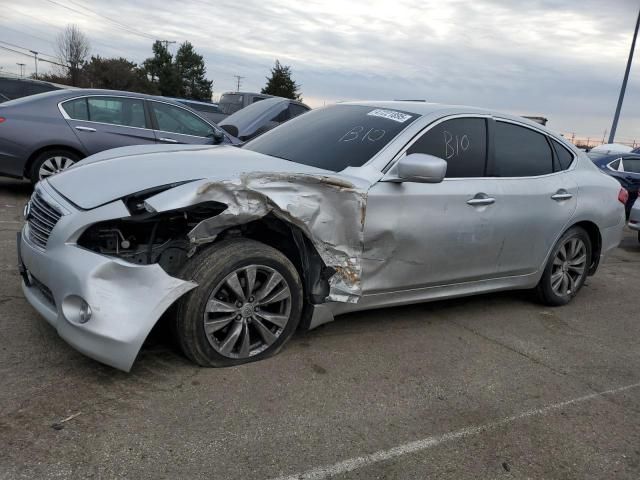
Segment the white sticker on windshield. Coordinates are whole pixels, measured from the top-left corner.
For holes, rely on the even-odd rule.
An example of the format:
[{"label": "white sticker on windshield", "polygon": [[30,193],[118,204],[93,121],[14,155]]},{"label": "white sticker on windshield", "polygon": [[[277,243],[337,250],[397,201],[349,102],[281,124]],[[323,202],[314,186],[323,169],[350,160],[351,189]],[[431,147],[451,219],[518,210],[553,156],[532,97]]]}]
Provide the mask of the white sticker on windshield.
[{"label": "white sticker on windshield", "polygon": [[403,123],[413,117],[412,116],[401,112],[390,110],[380,109],[376,109],[366,114],[369,116],[374,116],[386,118],[395,121],[399,123]]}]

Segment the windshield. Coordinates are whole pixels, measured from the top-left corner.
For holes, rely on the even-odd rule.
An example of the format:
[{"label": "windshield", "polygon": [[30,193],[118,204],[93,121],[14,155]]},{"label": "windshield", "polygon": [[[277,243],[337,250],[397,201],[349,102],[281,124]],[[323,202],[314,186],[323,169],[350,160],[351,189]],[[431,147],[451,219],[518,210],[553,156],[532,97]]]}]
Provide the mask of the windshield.
[{"label": "windshield", "polygon": [[327,170],[340,171],[348,167],[361,167],[420,115],[414,113],[368,106],[352,105],[336,105],[306,113],[245,144],[243,148],[264,154]]},{"label": "windshield", "polygon": [[222,112],[228,115],[230,115],[242,109],[243,103],[243,94],[223,94],[218,104],[219,107]]}]

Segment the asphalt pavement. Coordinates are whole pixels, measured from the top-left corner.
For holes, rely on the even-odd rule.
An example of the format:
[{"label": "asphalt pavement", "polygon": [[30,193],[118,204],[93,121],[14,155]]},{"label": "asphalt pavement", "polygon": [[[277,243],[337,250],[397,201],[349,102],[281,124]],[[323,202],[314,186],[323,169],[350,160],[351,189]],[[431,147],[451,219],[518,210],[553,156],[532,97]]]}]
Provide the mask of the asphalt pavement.
[{"label": "asphalt pavement", "polygon": [[23,298],[16,266],[15,240],[30,187],[23,182],[0,179],[0,478],[132,478],[263,479],[286,478],[387,479],[568,478],[636,479],[640,477],[640,243],[630,230],[622,243],[568,307],[548,308],[535,303],[527,292],[511,292],[346,315],[312,332],[298,333],[278,356],[261,362],[225,369],[203,369],[188,362],[160,332],[148,340],[130,374],[99,364],[71,349]]}]

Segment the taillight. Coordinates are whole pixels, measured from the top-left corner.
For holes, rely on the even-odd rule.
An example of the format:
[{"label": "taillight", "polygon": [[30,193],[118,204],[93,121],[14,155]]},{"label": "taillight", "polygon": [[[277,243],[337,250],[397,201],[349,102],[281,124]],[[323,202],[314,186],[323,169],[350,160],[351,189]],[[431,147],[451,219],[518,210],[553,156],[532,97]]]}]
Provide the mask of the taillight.
[{"label": "taillight", "polygon": [[629,194],[627,190],[623,188],[620,188],[618,195],[618,200],[625,206],[629,198]]},{"label": "taillight", "polygon": [[6,118],[4,117],[0,117],[0,123],[4,123],[2,122],[6,121]]}]

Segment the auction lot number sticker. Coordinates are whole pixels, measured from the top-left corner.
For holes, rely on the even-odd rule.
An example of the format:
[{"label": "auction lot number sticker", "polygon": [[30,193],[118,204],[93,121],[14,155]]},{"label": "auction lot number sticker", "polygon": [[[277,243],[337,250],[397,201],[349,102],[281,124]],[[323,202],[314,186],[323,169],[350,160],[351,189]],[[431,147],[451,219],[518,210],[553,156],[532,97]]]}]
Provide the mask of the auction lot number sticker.
[{"label": "auction lot number sticker", "polygon": [[392,120],[399,123],[403,123],[413,117],[412,116],[404,113],[392,110],[380,109],[376,109],[366,114],[369,116],[373,116],[385,118]]}]

